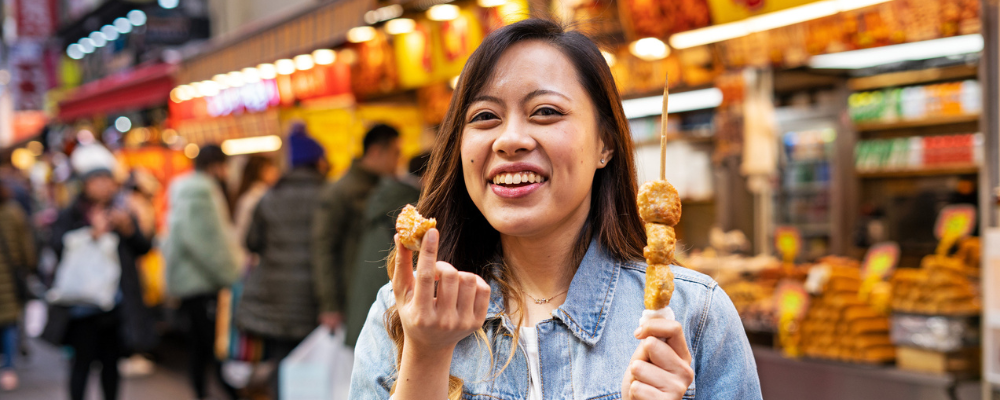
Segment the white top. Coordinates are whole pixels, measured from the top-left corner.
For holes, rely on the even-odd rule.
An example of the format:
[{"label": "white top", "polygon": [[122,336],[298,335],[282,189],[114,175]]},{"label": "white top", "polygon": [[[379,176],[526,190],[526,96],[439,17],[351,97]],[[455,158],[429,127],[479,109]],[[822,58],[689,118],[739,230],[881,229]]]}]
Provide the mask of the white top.
[{"label": "white top", "polygon": [[539,345],[536,327],[520,327],[520,341],[527,355],[529,371],[529,385],[528,400],[542,400],[542,395],[540,373]]}]

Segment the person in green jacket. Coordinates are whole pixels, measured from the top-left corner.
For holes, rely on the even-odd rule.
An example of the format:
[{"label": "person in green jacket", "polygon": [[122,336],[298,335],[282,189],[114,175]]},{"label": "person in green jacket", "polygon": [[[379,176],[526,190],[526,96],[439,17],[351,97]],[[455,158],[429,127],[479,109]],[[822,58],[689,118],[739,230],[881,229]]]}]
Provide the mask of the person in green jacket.
[{"label": "person in green jacket", "polygon": [[409,164],[408,173],[398,178],[390,177],[383,178],[372,194],[364,215],[365,224],[361,236],[357,259],[352,280],[348,286],[345,322],[346,333],[345,344],[351,347],[355,346],[370,308],[376,299],[378,290],[389,281],[386,266],[386,259],[392,246],[395,233],[395,221],[402,208],[408,204],[416,204],[419,200],[422,184],[422,177],[430,157],[429,153],[424,153],[412,158]]},{"label": "person in green jacket", "polygon": [[203,146],[195,160],[195,172],[177,179],[171,184],[169,193],[168,236],[164,251],[166,270],[166,287],[170,295],[181,299],[180,312],[189,319],[190,378],[197,399],[208,397],[205,367],[212,366],[218,379],[235,400],[235,392],[221,379],[221,367],[214,355],[214,349],[217,298],[219,290],[233,284],[237,279],[242,256],[229,215],[222,184],[226,179],[226,156],[217,145]]},{"label": "person in green jacket", "polygon": [[314,284],[319,306],[319,322],[333,331],[342,323],[346,293],[346,282],[350,282],[364,219],[364,212],[370,195],[381,177],[395,174],[401,154],[399,134],[395,128],[384,124],[378,124],[371,128],[364,137],[362,157],[354,161],[349,169],[341,179],[323,188],[313,223],[311,246]]}]

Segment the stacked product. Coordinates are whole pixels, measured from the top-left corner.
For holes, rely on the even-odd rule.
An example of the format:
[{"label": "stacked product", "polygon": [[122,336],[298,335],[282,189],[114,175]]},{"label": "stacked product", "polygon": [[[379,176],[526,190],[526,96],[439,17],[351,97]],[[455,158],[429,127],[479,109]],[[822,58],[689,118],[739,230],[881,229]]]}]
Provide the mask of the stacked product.
[{"label": "stacked product", "polygon": [[952,256],[934,254],[926,256],[922,261],[920,269],[899,269],[892,278],[893,292],[892,307],[895,312],[902,312],[935,315],[960,315],[979,314],[981,307],[981,303],[977,280],[980,275],[979,262],[981,251],[981,244],[978,238],[964,238],[958,244],[958,251]]},{"label": "stacked product", "polygon": [[861,286],[860,266],[857,261],[838,257],[828,257],[819,261],[827,266],[829,273],[821,295],[813,300],[802,324],[800,343],[803,353],[810,357],[837,360],[849,362],[874,364],[890,362],[895,359],[895,348],[892,344],[889,335],[889,318],[858,297]]},{"label": "stacked product", "polygon": [[867,140],[859,141],[855,150],[855,167],[860,172],[865,172],[901,170],[917,170],[925,168],[943,167],[960,165],[965,166],[976,165],[980,163],[983,139],[981,133],[970,134],[948,135]]},{"label": "stacked product", "polygon": [[977,114],[981,111],[980,86],[977,80],[966,80],[966,81],[907,87],[855,93],[849,96],[848,101],[850,117],[855,122],[893,122],[901,120],[918,120],[939,117],[945,117]]}]

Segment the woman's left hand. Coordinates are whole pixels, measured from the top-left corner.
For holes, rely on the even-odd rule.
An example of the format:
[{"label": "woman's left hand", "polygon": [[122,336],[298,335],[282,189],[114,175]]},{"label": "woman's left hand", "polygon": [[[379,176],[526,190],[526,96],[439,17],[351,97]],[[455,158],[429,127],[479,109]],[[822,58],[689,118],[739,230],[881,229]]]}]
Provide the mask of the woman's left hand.
[{"label": "woman's left hand", "polygon": [[624,400],[640,400],[681,399],[694,379],[694,372],[690,365],[692,360],[680,322],[658,318],[654,318],[640,326],[635,333],[636,338],[641,340],[640,344],[633,355],[624,376],[622,384],[622,396]]}]

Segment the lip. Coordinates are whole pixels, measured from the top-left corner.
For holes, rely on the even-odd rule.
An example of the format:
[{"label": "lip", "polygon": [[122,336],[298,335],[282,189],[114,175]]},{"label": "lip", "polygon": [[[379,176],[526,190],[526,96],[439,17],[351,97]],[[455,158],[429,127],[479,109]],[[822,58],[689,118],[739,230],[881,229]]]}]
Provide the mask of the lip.
[{"label": "lip", "polygon": [[504,186],[491,183],[488,184],[495,195],[504,198],[521,198],[529,195],[538,189],[548,181],[544,182],[539,182],[517,187],[504,187]]},{"label": "lip", "polygon": [[518,162],[516,163],[512,163],[500,165],[495,167],[490,170],[486,177],[487,182],[492,181],[492,178],[502,173],[511,172],[532,172],[543,177],[548,181],[549,177],[542,168],[536,165],[524,162]]}]

